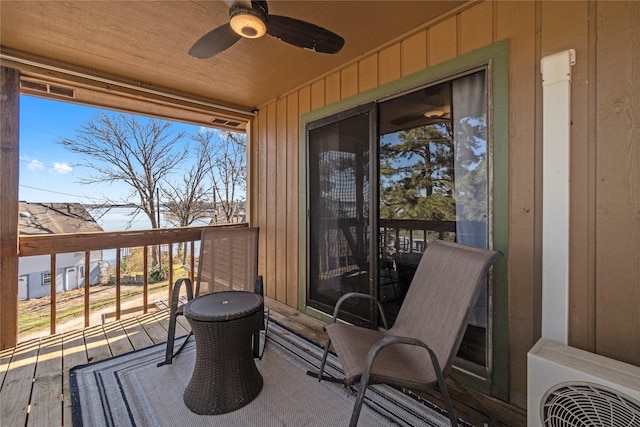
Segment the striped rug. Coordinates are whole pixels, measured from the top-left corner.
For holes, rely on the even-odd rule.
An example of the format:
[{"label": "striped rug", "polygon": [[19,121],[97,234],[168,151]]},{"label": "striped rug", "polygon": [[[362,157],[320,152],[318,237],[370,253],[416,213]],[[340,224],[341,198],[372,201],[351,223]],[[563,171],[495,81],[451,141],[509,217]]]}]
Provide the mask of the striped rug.
[{"label": "striped rug", "polygon": [[[195,359],[195,348],[193,337],[182,352],[171,365],[156,366],[164,357],[165,344],[161,344],[109,359],[74,368],[70,373],[74,426],[175,426],[179,425],[198,426],[321,426],[334,427],[348,424],[355,398],[355,391],[346,389],[343,385],[315,379],[306,375],[307,370],[317,371],[322,355],[322,348],[271,320],[264,356],[255,362],[264,379],[264,386],[259,396],[243,408],[227,414],[202,416],[192,413],[183,402],[183,392],[190,379]],[[375,385],[368,390],[358,426],[450,426],[445,411],[419,398],[387,386]],[[342,373],[336,357],[330,354],[325,374],[340,378]],[[460,426],[470,426],[461,420]]]}]

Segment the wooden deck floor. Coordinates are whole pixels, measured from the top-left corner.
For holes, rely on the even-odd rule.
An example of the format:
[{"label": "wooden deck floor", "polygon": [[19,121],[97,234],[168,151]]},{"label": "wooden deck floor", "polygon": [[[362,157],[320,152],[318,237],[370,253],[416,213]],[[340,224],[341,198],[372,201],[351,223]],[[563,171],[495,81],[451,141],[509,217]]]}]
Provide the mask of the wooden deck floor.
[{"label": "wooden deck floor", "polygon": [[[134,318],[20,343],[18,347],[0,352],[0,427],[29,426],[71,426],[71,412],[69,370],[75,366],[111,357],[166,341],[168,321],[168,311],[164,310]],[[479,427],[486,425],[526,426],[525,413],[503,403],[472,392],[470,397],[452,382],[448,387],[460,417]],[[272,318],[315,341],[324,343],[323,323],[275,301],[266,299]],[[180,319],[176,333],[177,337],[188,332],[189,326],[185,319]],[[437,391],[424,396],[438,405],[439,398]],[[489,419],[483,412],[488,412],[497,423]]]}]

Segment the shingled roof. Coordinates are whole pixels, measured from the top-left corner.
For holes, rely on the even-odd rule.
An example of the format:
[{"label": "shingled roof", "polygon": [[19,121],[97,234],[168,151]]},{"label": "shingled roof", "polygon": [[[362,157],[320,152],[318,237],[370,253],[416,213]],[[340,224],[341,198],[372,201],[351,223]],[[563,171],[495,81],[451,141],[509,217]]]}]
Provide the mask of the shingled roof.
[{"label": "shingled roof", "polygon": [[19,202],[19,235],[51,234],[91,232],[104,231],[96,222],[81,203],[37,203]]}]

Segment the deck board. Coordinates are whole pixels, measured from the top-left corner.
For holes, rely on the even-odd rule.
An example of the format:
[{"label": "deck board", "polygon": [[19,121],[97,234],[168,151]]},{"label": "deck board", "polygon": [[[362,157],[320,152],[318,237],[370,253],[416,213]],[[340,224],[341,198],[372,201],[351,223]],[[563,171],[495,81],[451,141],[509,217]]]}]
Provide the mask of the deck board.
[{"label": "deck board", "polygon": [[[54,425],[72,426],[69,373],[73,367],[165,342],[168,324],[168,310],[161,311],[93,327],[20,343],[16,348],[6,350],[0,353],[0,426],[13,426],[46,427]],[[494,425],[482,412],[488,410],[494,418],[509,426],[527,426],[524,411],[472,391],[473,400],[453,383],[448,387],[454,401],[454,405],[459,415],[475,426],[483,426],[485,422]],[[326,339],[323,322],[305,315],[287,306],[266,298],[266,304],[273,319],[316,342],[324,343]],[[190,327],[184,316],[179,316],[175,336],[187,335]],[[439,392],[435,392],[425,395],[433,402],[438,404]]]},{"label": "deck board", "polygon": [[6,375],[8,370],[11,359],[16,348],[9,348],[11,349],[4,350],[0,352],[0,384],[3,384]]},{"label": "deck board", "polygon": [[0,391],[0,418],[2,425],[13,426],[25,425],[29,406],[34,376],[37,364],[37,358],[40,345],[39,341],[34,341],[21,344],[17,346],[9,363],[8,370]]},{"label": "deck board", "polygon": [[153,342],[146,332],[143,326],[140,322],[138,318],[129,319],[121,323],[123,326],[128,338],[132,345],[136,350],[150,346],[154,344]]},{"label": "deck board", "polygon": [[62,417],[63,376],[62,363],[62,335],[54,335],[54,336],[43,338],[40,344],[33,385],[27,426],[56,425]]},{"label": "deck board", "polygon": [[112,354],[114,356],[125,354],[135,350],[129,339],[121,322],[112,322],[105,325],[103,329]]},{"label": "deck board", "polygon": [[70,387],[69,372],[73,367],[83,365],[88,363],[87,352],[86,353],[84,334],[82,330],[65,333],[63,336],[63,350],[62,361],[63,383],[63,416],[62,425],[68,426],[72,426],[71,415],[71,399],[67,397],[70,396]]},{"label": "deck board", "polygon": [[88,361],[93,362],[106,359],[112,356],[104,330],[102,326],[94,326],[85,330],[85,342],[87,353]]}]

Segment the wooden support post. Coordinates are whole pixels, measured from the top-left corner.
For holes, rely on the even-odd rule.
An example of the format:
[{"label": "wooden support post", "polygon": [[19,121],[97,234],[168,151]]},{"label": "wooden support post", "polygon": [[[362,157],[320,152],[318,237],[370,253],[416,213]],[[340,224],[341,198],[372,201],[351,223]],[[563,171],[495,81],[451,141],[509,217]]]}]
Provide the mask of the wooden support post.
[{"label": "wooden support post", "polygon": [[18,212],[19,208],[18,197],[19,165],[19,128],[20,74],[18,70],[0,66],[0,201],[0,263],[0,350],[16,346],[18,327],[17,323],[18,301]]}]

